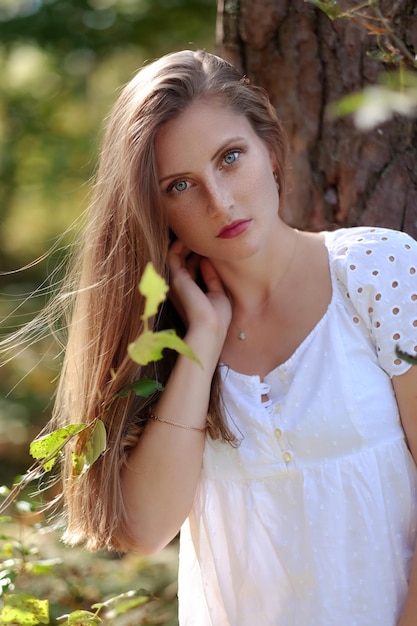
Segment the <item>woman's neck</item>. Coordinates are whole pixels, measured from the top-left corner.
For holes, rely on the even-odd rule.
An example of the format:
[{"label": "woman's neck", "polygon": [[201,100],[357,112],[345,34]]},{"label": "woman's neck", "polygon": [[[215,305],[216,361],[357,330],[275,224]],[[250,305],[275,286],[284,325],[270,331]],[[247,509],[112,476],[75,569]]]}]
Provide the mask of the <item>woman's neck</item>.
[{"label": "woman's neck", "polygon": [[278,294],[283,295],[290,284],[296,258],[299,253],[299,240],[301,236],[298,230],[292,228],[281,222],[275,236],[270,238],[269,244],[259,253],[252,256],[248,259],[232,264],[213,263],[231,298],[235,318],[243,320],[261,313],[274,298]]}]

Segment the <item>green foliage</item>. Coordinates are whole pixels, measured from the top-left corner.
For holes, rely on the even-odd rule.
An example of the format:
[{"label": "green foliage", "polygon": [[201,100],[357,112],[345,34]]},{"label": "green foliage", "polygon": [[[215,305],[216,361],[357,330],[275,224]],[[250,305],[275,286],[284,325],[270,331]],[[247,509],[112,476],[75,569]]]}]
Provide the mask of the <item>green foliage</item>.
[{"label": "green foliage", "polygon": [[0,7],[0,32],[3,45],[12,46],[18,39],[34,42],[56,55],[63,55],[76,51],[92,51],[93,55],[102,57],[113,53],[115,47],[124,47],[128,45],[135,45],[154,51],[166,46],[166,40],[170,40],[170,47],[200,38],[203,31],[213,37],[216,11],[216,3],[211,0],[133,0],[72,0],[68,2],[61,0],[52,0],[41,2],[33,0],[2,0]]},{"label": "green foliage", "polygon": [[163,387],[159,382],[146,378],[144,378],[137,381],[126,387],[116,395],[119,397],[126,397],[132,390],[136,395],[147,398],[155,392],[162,391]]},{"label": "green foliage", "polygon": [[139,284],[139,291],[146,300],[144,312],[142,316],[145,326],[144,332],[132,343],[128,347],[128,354],[132,360],[141,365],[146,365],[151,362],[159,360],[163,358],[163,349],[169,349],[174,350],[201,364],[198,359],[186,343],[172,330],[154,332],[149,330],[149,321],[156,313],[161,303],[166,299],[166,295],[169,289],[163,278],[158,275],[151,263],[148,263]]},{"label": "green foliage", "polygon": [[104,609],[108,610],[106,614],[110,619],[126,613],[148,602],[150,597],[149,593],[143,590],[131,590],[111,598],[104,602],[96,603],[90,608],[97,609],[95,613],[84,610],[78,610],[74,611],[70,614],[63,615],[58,618],[59,621],[66,620],[62,622],[64,625],[85,626],[92,624],[99,624],[104,621],[98,615]]},{"label": "green foliage", "polygon": [[329,114],[336,117],[348,115],[353,115],[356,126],[363,130],[368,130],[392,118],[395,113],[410,117],[416,116],[417,110],[417,74],[401,69],[397,72],[381,73],[379,77],[379,84],[367,86],[360,92],[353,93],[331,104],[328,110]]},{"label": "green foliage", "polygon": [[69,441],[71,439],[82,431],[86,429],[86,424],[74,424],[63,428],[58,429],[51,433],[33,441],[30,445],[30,453],[32,457],[39,460],[40,458],[43,469],[47,472],[51,470],[55,464],[64,447]]},{"label": "green foliage", "polygon": [[147,331],[140,335],[136,341],[129,345],[128,352],[131,359],[141,365],[145,365],[152,361],[160,360],[163,356],[163,349],[172,349],[184,355],[200,364],[199,360],[183,340],[178,337],[174,331],[170,330],[155,332]]},{"label": "green foliage", "polygon": [[[89,424],[83,423],[70,424],[31,441],[29,452],[36,462],[6,495],[6,499],[0,510],[4,510],[31,481],[52,470],[63,453],[64,448],[73,438],[78,438],[81,445],[76,446],[77,452],[71,450],[73,476],[77,477],[90,468],[106,449],[106,429],[102,420],[96,419]],[[186,343],[172,330],[156,332],[149,330],[149,322],[157,313],[160,305],[165,299],[169,288],[165,281],[155,270],[152,263],[148,263],[141,278],[138,288],[145,301],[143,317],[144,327],[138,338],[128,346],[128,355],[139,364],[143,365],[162,359],[164,349],[172,349],[196,362],[201,366],[200,361]],[[135,382],[119,392],[115,397],[125,397],[132,391],[138,395],[147,397],[156,390],[163,390],[159,382],[146,378]],[[113,378],[117,378],[117,372],[112,372]]]},{"label": "green foliage", "polygon": [[[2,532],[0,536],[0,626],[8,624],[19,626],[42,624],[70,624],[77,625],[105,623],[109,626],[140,624],[175,626],[177,609],[176,594],[177,549],[174,545],[166,549],[164,559],[156,558],[145,559],[136,555],[128,555],[119,561],[104,555],[87,553],[80,548],[67,548],[59,542],[56,532],[46,527],[41,520],[16,514],[0,519]],[[140,588],[124,592],[123,587],[138,579],[151,591]]]},{"label": "green foliage", "polygon": [[85,440],[84,448],[82,454],[72,453],[73,469],[74,475],[79,476],[85,471],[87,471],[102,454],[106,448],[106,430],[104,424],[101,420],[97,419],[85,429],[84,433],[89,434]]},{"label": "green foliage", "polygon": [[146,299],[144,312],[140,319],[144,320],[147,323],[150,318],[156,314],[160,305],[165,301],[169,288],[163,278],[158,275],[153,266],[152,263],[148,263],[141,278],[138,288],[142,296]]},{"label": "green foliage", "polygon": [[108,616],[116,616],[124,613],[127,611],[142,605],[149,601],[151,595],[146,591],[141,589],[139,590],[133,590],[123,593],[111,598],[105,602],[97,603],[91,607],[100,610],[104,608],[109,609]]},{"label": "green foliage", "polygon": [[102,621],[97,614],[84,610],[78,610],[68,615],[63,616],[59,619],[65,619],[64,624],[78,626],[87,626],[93,624],[93,625],[102,623]]},{"label": "green foliage", "polygon": [[341,19],[349,19],[362,27],[377,41],[379,48],[367,54],[382,63],[392,65],[397,70],[389,72],[381,72],[379,76],[379,84],[366,86],[362,91],[350,94],[331,104],[328,108],[328,115],[335,117],[352,115],[356,126],[361,130],[369,130],[390,119],[396,114],[412,117],[417,114],[417,79],[415,70],[417,69],[417,58],[414,51],[410,50],[407,46],[395,32],[395,25],[381,12],[379,0],[370,0],[360,3],[352,3],[352,7],[342,10],[336,0],[306,0],[321,10],[330,20]]},{"label": "green foliage", "polygon": [[0,613],[0,624],[5,625],[9,624],[23,626],[35,626],[38,624],[49,624],[49,612],[47,600],[39,600],[33,596],[27,593],[21,593],[19,594],[5,594],[4,599],[4,605]]}]

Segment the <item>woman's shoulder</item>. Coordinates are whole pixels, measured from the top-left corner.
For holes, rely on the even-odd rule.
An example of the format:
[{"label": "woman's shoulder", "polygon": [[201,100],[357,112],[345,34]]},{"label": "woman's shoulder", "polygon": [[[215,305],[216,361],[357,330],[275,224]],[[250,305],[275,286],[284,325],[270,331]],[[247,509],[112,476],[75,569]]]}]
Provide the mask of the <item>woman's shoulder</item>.
[{"label": "woman's shoulder", "polygon": [[342,295],[344,300],[349,301],[362,321],[368,329],[377,347],[378,358],[384,370],[391,375],[404,373],[409,367],[398,359],[395,350],[397,343],[406,351],[413,354],[417,351],[416,341],[417,323],[417,242],[404,232],[381,228],[356,227],[336,231],[326,234],[330,262],[338,290]]},{"label": "woman's shoulder", "polygon": [[409,235],[401,231],[377,227],[351,227],[325,233],[326,241],[329,252],[330,262],[338,278],[344,282],[348,274],[354,275],[358,278],[374,284],[392,277],[413,276],[417,271],[417,242]]},{"label": "woman's shoulder", "polygon": [[369,258],[372,254],[385,255],[389,255],[386,257],[391,263],[396,261],[390,258],[391,253],[396,252],[401,255],[408,254],[414,255],[417,250],[417,242],[409,235],[402,231],[379,227],[372,227],[362,226],[358,227],[343,228],[333,231],[326,231],[325,234],[327,245],[335,258],[339,259],[351,257],[353,255],[364,255]]}]

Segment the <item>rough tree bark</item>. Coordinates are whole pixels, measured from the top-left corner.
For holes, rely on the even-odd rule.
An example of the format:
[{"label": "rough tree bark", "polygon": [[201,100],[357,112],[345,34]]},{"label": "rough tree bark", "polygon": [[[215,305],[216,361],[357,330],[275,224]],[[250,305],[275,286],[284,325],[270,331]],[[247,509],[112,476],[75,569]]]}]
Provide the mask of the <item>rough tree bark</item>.
[{"label": "rough tree bark", "polygon": [[[267,89],[287,132],[290,147],[289,190],[283,209],[283,218],[293,225],[313,230],[355,225],[378,225],[404,230],[417,238],[417,120],[399,116],[365,133],[356,129],[351,118],[330,119],[326,113],[328,104],[377,81],[379,72],[393,67],[385,65],[370,54],[391,43],[386,35],[371,35],[363,25],[351,19],[330,20],[323,12],[304,0],[218,0],[217,52],[239,67],[255,83]],[[415,0],[380,0],[379,9],[413,56],[417,50],[417,10]],[[336,3],[344,10],[360,3],[343,0]]]}]

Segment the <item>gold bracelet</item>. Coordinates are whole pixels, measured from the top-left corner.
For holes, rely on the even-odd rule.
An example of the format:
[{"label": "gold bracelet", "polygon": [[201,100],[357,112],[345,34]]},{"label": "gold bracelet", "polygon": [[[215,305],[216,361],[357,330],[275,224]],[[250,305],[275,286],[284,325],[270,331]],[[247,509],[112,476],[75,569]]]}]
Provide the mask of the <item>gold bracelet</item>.
[{"label": "gold bracelet", "polygon": [[192,426],[187,425],[178,423],[168,420],[159,417],[153,414],[150,414],[150,417],[155,420],[164,423],[177,427],[184,429],[191,430],[193,430],[203,432],[205,431],[207,427],[199,428]]}]

